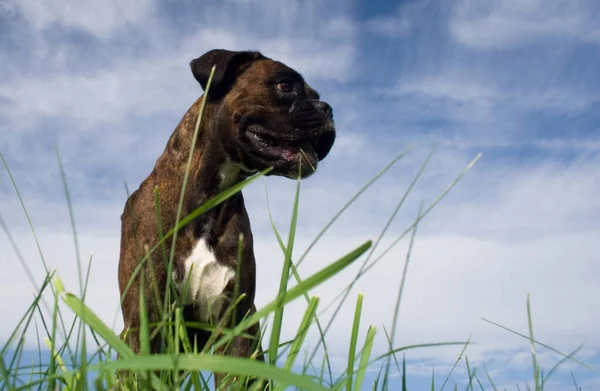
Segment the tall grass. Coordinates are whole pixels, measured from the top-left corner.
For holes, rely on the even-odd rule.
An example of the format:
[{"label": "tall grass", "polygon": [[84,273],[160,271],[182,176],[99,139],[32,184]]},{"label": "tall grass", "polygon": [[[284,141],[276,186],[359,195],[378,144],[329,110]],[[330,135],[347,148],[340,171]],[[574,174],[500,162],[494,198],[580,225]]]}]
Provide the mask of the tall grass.
[{"label": "tall grass", "polygon": [[[396,327],[403,290],[418,225],[473,166],[480,156],[476,156],[430,205],[422,206],[413,223],[375,258],[375,252],[401,208],[424,171],[432,155],[427,158],[398,202],[394,211],[374,241],[349,245],[346,254],[308,277],[301,278],[298,267],[322,236],[355,201],[396,163],[409,153],[409,149],[401,153],[379,172],[342,206],[297,260],[293,255],[302,182],[297,181],[288,238],[284,242],[270,215],[272,226],[283,260],[277,296],[231,328],[224,324],[187,324],[182,319],[182,300],[169,281],[160,312],[163,318],[151,325],[147,315],[150,303],[140,296],[141,329],[128,331],[139,333],[142,351],[136,355],[116,332],[103,322],[85,302],[92,260],[85,266],[80,256],[74,215],[65,172],[57,152],[72,227],[79,282],[79,295],[66,288],[58,274],[47,266],[26,206],[4,157],[0,155],[26,217],[40,254],[46,277],[38,284],[12,236],[10,228],[0,216],[0,224],[36,291],[34,298],[2,348],[0,360],[0,391],[33,389],[44,390],[125,389],[129,390],[212,389],[212,372],[227,373],[230,381],[226,387],[233,390],[245,389],[248,379],[267,380],[269,389],[336,390],[380,390],[397,389],[390,385],[392,377],[400,377],[402,390],[407,390],[406,351],[456,345],[460,355],[438,389],[434,383],[435,374],[432,370],[431,390],[441,390],[450,385],[451,374],[463,360],[468,374],[467,389],[484,389],[482,371],[489,388],[497,389],[487,369],[472,367],[465,353],[472,340],[426,343],[408,346],[395,346]],[[372,324],[365,324],[362,314],[363,293],[356,300],[345,368],[334,368],[329,355],[327,335],[355,284],[408,234],[410,241],[401,281],[398,287],[390,333],[383,329],[389,347],[383,354],[373,355],[375,337],[380,331]],[[181,199],[175,227],[162,227],[159,219],[160,241],[148,249],[135,275],[143,285],[152,284],[140,270],[154,252],[161,251],[167,269],[172,268],[174,252],[167,253],[164,244],[170,239],[174,245],[179,229],[251,184],[270,170],[266,170],[225,190],[185,217],[181,215]],[[556,368],[569,360],[594,371],[600,371],[574,358],[579,349],[566,355],[534,339],[529,299],[526,304],[530,330],[526,335],[497,325],[528,340],[531,348],[533,390],[543,391]],[[243,336],[245,329],[258,323],[270,325],[271,335],[263,353],[267,359],[225,357],[214,354],[215,350],[230,343],[234,337]],[[323,325],[318,312],[321,299],[310,292],[361,259],[360,269],[331,304],[336,306],[328,323]],[[293,341],[281,341],[287,304],[302,297],[306,307]],[[33,325],[36,329],[39,357],[37,366],[22,363],[26,335]],[[536,356],[536,346],[541,346],[565,357],[544,375]],[[201,327],[211,332],[209,343],[199,352],[184,332],[187,326]],[[150,339],[158,333],[165,344],[164,354],[150,355]],[[373,383],[365,384],[367,371],[380,370]],[[310,329],[317,329],[318,341],[308,341],[307,336]],[[71,311],[74,320],[68,325],[63,311]],[[255,382],[249,389],[260,390],[265,383]],[[50,305],[42,297],[49,294],[54,300]],[[198,116],[194,137],[196,137],[202,116]],[[158,217],[160,194],[155,191]],[[364,340],[359,340],[360,330],[366,329]],[[117,371],[126,371],[127,377],[117,377]],[[187,174],[181,189],[183,194],[187,181]],[[301,352],[305,352],[305,359],[300,363]],[[290,277],[295,280],[295,285],[289,286]],[[227,310],[233,311],[235,302]]]}]

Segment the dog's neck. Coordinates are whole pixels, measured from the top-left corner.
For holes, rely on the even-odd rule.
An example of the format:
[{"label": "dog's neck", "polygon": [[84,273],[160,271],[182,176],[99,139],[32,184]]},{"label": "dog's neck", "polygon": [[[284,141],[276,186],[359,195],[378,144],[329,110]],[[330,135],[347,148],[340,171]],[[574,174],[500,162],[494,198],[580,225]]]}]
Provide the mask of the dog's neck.
[{"label": "dog's neck", "polygon": [[[156,165],[178,174],[177,177],[184,174],[188,164],[190,149],[193,149],[191,164],[189,168],[188,185],[192,187],[198,186],[204,188],[209,192],[221,191],[237,183],[242,176],[244,169],[241,165],[234,162],[224,156],[222,148],[209,132],[210,127],[217,125],[201,121],[196,139],[196,145],[192,146],[196,125],[202,102],[201,96],[188,110],[171,136],[166,146],[165,151],[157,161]],[[219,108],[207,103],[204,110],[204,117],[212,118],[210,114]]]},{"label": "dog's neck", "polygon": [[[224,190],[234,185],[249,174],[241,164],[232,161],[224,154],[218,141],[211,137],[211,126],[218,125],[201,121],[192,155],[182,213],[182,218]],[[181,186],[188,164],[189,156],[202,99],[200,97],[190,108],[184,116],[168,141],[165,152],[156,162],[156,168],[167,174],[161,178],[168,178],[169,183],[160,186],[161,192],[168,191],[173,199],[179,199]],[[243,206],[243,199],[241,193],[237,193],[222,203],[201,216],[194,223],[195,236],[207,236],[212,237],[221,233],[223,229],[222,225]],[[204,118],[215,117],[211,114],[219,108],[208,103],[204,110]],[[177,213],[173,210],[167,213]]]}]

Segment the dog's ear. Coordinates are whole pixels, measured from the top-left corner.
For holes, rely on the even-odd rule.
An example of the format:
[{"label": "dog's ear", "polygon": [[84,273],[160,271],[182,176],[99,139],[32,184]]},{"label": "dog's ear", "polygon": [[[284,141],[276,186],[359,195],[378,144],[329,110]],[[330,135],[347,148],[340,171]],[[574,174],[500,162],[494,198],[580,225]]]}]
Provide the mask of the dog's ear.
[{"label": "dog's ear", "polygon": [[211,99],[219,98],[229,91],[234,82],[237,75],[243,71],[251,62],[265,57],[259,52],[255,51],[232,51],[221,49],[215,49],[205,53],[200,57],[191,61],[190,64],[191,70],[195,78],[200,84],[205,91],[212,67],[216,66],[215,72],[209,88],[209,94]]}]

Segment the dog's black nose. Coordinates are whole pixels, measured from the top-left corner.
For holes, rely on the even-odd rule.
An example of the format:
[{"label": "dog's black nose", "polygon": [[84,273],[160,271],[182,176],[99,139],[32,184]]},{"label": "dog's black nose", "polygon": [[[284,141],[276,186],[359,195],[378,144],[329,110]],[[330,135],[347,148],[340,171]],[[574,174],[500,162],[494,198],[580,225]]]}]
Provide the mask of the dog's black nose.
[{"label": "dog's black nose", "polygon": [[330,120],[333,119],[333,112],[332,108],[328,103],[321,101],[316,100],[314,104],[315,107],[323,111],[327,116]]}]

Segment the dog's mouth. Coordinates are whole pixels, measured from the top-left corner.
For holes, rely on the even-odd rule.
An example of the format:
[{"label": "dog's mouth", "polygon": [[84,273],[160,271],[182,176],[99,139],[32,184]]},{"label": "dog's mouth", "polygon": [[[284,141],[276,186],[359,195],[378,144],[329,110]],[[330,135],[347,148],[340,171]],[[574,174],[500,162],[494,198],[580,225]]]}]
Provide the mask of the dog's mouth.
[{"label": "dog's mouth", "polygon": [[261,152],[271,156],[274,158],[281,158],[281,159],[291,163],[297,162],[303,158],[314,164],[319,159],[310,141],[306,140],[298,141],[291,141],[279,138],[269,134],[260,132],[248,132],[249,137],[255,145],[259,147]]},{"label": "dog's mouth", "polygon": [[304,178],[315,172],[319,161],[327,155],[335,139],[335,131],[333,127],[302,136],[295,136],[274,134],[260,125],[252,125],[246,128],[246,136],[252,146],[253,154],[266,166],[273,166],[275,175],[294,177],[299,175]]}]

